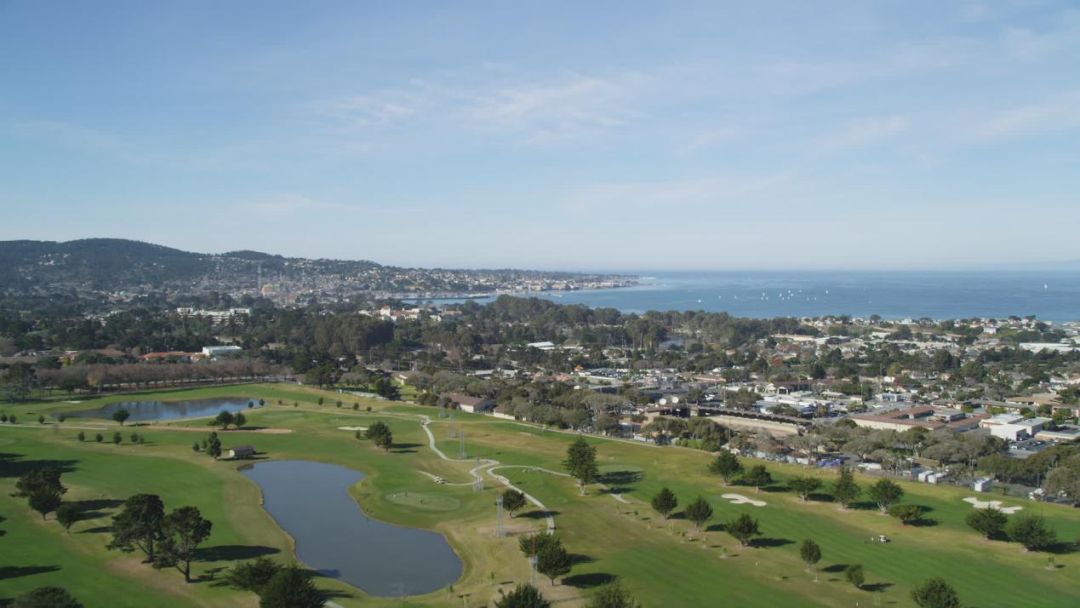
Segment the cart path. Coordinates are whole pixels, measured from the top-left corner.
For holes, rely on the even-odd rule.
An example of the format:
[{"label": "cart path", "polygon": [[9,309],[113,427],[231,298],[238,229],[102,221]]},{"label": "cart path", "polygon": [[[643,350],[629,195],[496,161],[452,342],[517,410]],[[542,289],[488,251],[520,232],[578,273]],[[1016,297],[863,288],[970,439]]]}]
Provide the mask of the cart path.
[{"label": "cart path", "polygon": [[[528,501],[545,513],[547,532],[554,533],[556,528],[554,518],[550,511],[540,500],[512,484],[506,477],[492,473],[493,468],[507,468],[516,465],[502,465],[499,461],[491,459],[479,459],[477,465],[469,470],[469,474],[473,477],[474,481],[478,480],[482,481],[485,472],[492,478],[506,487],[522,493]],[[467,459],[452,459],[437,447],[435,438],[429,427],[430,417],[421,414],[421,427],[428,436],[429,446],[441,459],[452,462],[471,462]],[[566,474],[550,471],[556,474],[564,475]],[[472,485],[470,483],[453,485]]]}]

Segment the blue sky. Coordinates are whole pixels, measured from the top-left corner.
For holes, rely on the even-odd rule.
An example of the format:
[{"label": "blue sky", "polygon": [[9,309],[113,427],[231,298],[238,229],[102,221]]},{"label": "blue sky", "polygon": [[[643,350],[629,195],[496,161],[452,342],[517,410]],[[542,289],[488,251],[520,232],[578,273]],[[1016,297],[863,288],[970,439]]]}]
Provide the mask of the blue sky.
[{"label": "blue sky", "polygon": [[1080,258],[1080,6],[1070,2],[523,2],[72,2],[0,0],[0,239],[136,238],[190,250],[216,252],[244,248],[311,257],[361,258],[404,265],[616,269],[964,268]]}]

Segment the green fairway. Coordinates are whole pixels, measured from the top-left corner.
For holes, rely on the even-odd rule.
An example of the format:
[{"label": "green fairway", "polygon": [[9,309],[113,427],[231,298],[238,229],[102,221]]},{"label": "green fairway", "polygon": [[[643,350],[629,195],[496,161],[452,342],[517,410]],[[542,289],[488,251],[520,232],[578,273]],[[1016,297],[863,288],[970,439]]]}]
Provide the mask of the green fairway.
[{"label": "green fairway", "polygon": [[[581,496],[574,480],[532,468],[560,471],[567,447],[577,435],[456,412],[453,432],[465,431],[467,461],[446,461],[430,449],[418,416],[427,414],[439,449],[456,459],[461,445],[433,408],[362,399],[302,387],[259,385],[115,396],[75,404],[58,402],[1,406],[4,411],[18,413],[20,426],[0,425],[0,591],[2,599],[48,583],[65,586],[90,606],[256,606],[256,596],[219,585],[219,574],[238,560],[264,555],[282,561],[292,560],[291,541],[261,508],[258,488],[236,470],[239,463],[214,460],[190,448],[210,430],[205,419],[137,427],[147,443],[130,445],[126,428],[122,445],[76,441],[77,426],[102,427],[109,438],[117,423],[69,419],[60,425],[37,425],[35,413],[85,409],[118,400],[240,396],[267,401],[265,408],[248,411],[248,430],[219,432],[224,447],[251,443],[266,458],[318,460],[353,467],[367,476],[350,490],[368,515],[391,523],[433,529],[445,534],[465,565],[463,577],[449,589],[405,600],[373,598],[334,579],[317,579],[341,606],[479,606],[528,577],[528,564],[517,548],[518,536],[544,527],[543,515],[531,504],[504,522],[506,537],[496,536],[495,480],[488,477],[481,492],[472,486],[469,472],[481,458],[523,467],[496,471],[553,511],[559,532],[577,563],[560,585],[538,578],[542,593],[566,606],[580,606],[596,585],[619,577],[646,606],[911,606],[910,589],[932,576],[943,576],[956,587],[966,605],[1036,607],[1080,605],[1079,552],[1060,551],[1049,569],[1046,553],[1026,553],[1015,543],[984,540],[964,524],[972,491],[954,487],[904,483],[905,501],[928,508],[923,525],[905,526],[871,508],[844,510],[825,500],[801,501],[792,491],[775,491],[792,475],[823,475],[830,482],[834,473],[796,466],[766,463],[778,483],[766,490],[724,485],[705,470],[711,455],[700,451],[594,438],[604,490],[594,484]],[[105,550],[107,525],[119,501],[141,491],[160,494],[169,508],[195,504],[215,527],[193,574],[202,580],[188,585],[176,570],[155,571],[137,555]],[[65,466],[66,501],[80,501],[91,513],[66,534],[51,515],[45,522],[20,499],[11,496],[18,472],[46,460]],[[1004,504],[1047,516],[1062,541],[1080,538],[1080,510],[1004,498]],[[742,512],[759,519],[762,533],[755,547],[743,548],[720,525]],[[391,427],[396,445],[388,453],[338,427],[366,427],[380,419]],[[700,533],[680,513],[699,494],[708,500],[716,514]],[[664,485],[676,492],[680,505],[668,521],[652,511],[648,501]],[[824,551],[817,576],[804,571],[797,544],[812,537]],[[868,588],[859,591],[843,580],[842,566],[863,564]],[[723,494],[739,494],[766,505],[734,504]],[[868,541],[882,533],[893,541],[884,545]],[[858,482],[865,488],[874,480],[860,475]]]}]

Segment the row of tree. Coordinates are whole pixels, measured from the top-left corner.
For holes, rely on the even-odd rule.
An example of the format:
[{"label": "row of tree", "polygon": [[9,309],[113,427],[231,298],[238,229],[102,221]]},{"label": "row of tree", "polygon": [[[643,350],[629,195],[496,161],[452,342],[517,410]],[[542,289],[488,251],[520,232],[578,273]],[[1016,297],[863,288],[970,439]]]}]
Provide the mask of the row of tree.
[{"label": "row of tree", "polygon": [[[584,608],[641,608],[641,604],[635,600],[631,593],[622,586],[617,580],[603,586],[593,595]],[[495,601],[496,608],[550,608],[551,602],[545,599],[537,588],[528,584],[520,584],[509,593],[503,594],[500,589],[500,598]]]},{"label": "row of tree", "polygon": [[1037,515],[1022,515],[1010,518],[1001,510],[994,508],[972,510],[965,519],[967,525],[981,534],[988,539],[1005,539],[1020,543],[1026,551],[1050,550],[1057,542],[1056,532],[1050,527],[1044,517]]},{"label": "row of tree", "polygon": [[294,564],[285,566],[276,563],[266,558],[258,558],[252,561],[240,564],[229,570],[225,576],[226,583],[235,588],[256,593],[260,600],[260,608],[323,608],[325,600],[324,596],[315,586],[310,572]]},{"label": "row of tree", "polygon": [[209,538],[213,523],[202,517],[199,509],[193,506],[180,507],[166,514],[164,504],[159,496],[152,494],[139,494],[130,497],[125,501],[121,512],[114,516],[111,528],[112,537],[109,548],[130,552],[136,549],[142,550],[154,568],[175,567],[183,574],[186,582],[191,582],[191,563],[196,558],[198,546]]}]

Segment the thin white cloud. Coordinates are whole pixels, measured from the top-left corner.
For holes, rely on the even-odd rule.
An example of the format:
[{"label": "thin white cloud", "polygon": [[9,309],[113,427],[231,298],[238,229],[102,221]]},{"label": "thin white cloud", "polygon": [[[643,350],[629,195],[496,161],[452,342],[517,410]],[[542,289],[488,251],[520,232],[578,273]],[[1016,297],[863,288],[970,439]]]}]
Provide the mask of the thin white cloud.
[{"label": "thin white cloud", "polygon": [[790,184],[796,176],[790,170],[762,175],[731,175],[696,177],[668,180],[613,182],[588,185],[572,192],[564,199],[563,208],[573,214],[596,212],[648,212],[704,206],[724,205],[743,202],[749,197],[765,195]]},{"label": "thin white cloud", "polygon": [[896,136],[908,130],[910,126],[910,121],[906,116],[898,115],[891,116],[866,118],[850,121],[839,130],[818,139],[813,145],[815,152],[821,154],[835,153],[846,149],[863,146]]},{"label": "thin white cloud", "polygon": [[[318,114],[335,122],[347,129],[368,130],[405,124],[465,128],[479,134],[511,137],[526,142],[541,142],[576,138],[592,132],[619,127],[638,114],[628,106],[635,79],[634,75],[603,77],[573,73],[542,80],[524,80],[516,73],[504,70],[495,80],[469,84],[461,79],[444,81],[414,79],[404,87],[385,89],[359,95],[322,100],[308,106]],[[483,70],[485,76],[492,76],[489,70]]]},{"label": "thin white cloud", "polygon": [[1021,137],[1080,128],[1080,91],[1072,91],[1048,100],[1017,106],[990,114],[978,120],[969,128],[968,139],[982,142],[1013,137]]},{"label": "thin white cloud", "polygon": [[1004,48],[1013,55],[1025,60],[1035,60],[1074,49],[1080,48],[1080,10],[1066,10],[1054,19],[1052,26],[1042,30],[1030,28],[1011,26],[1005,28],[1003,38]]}]

